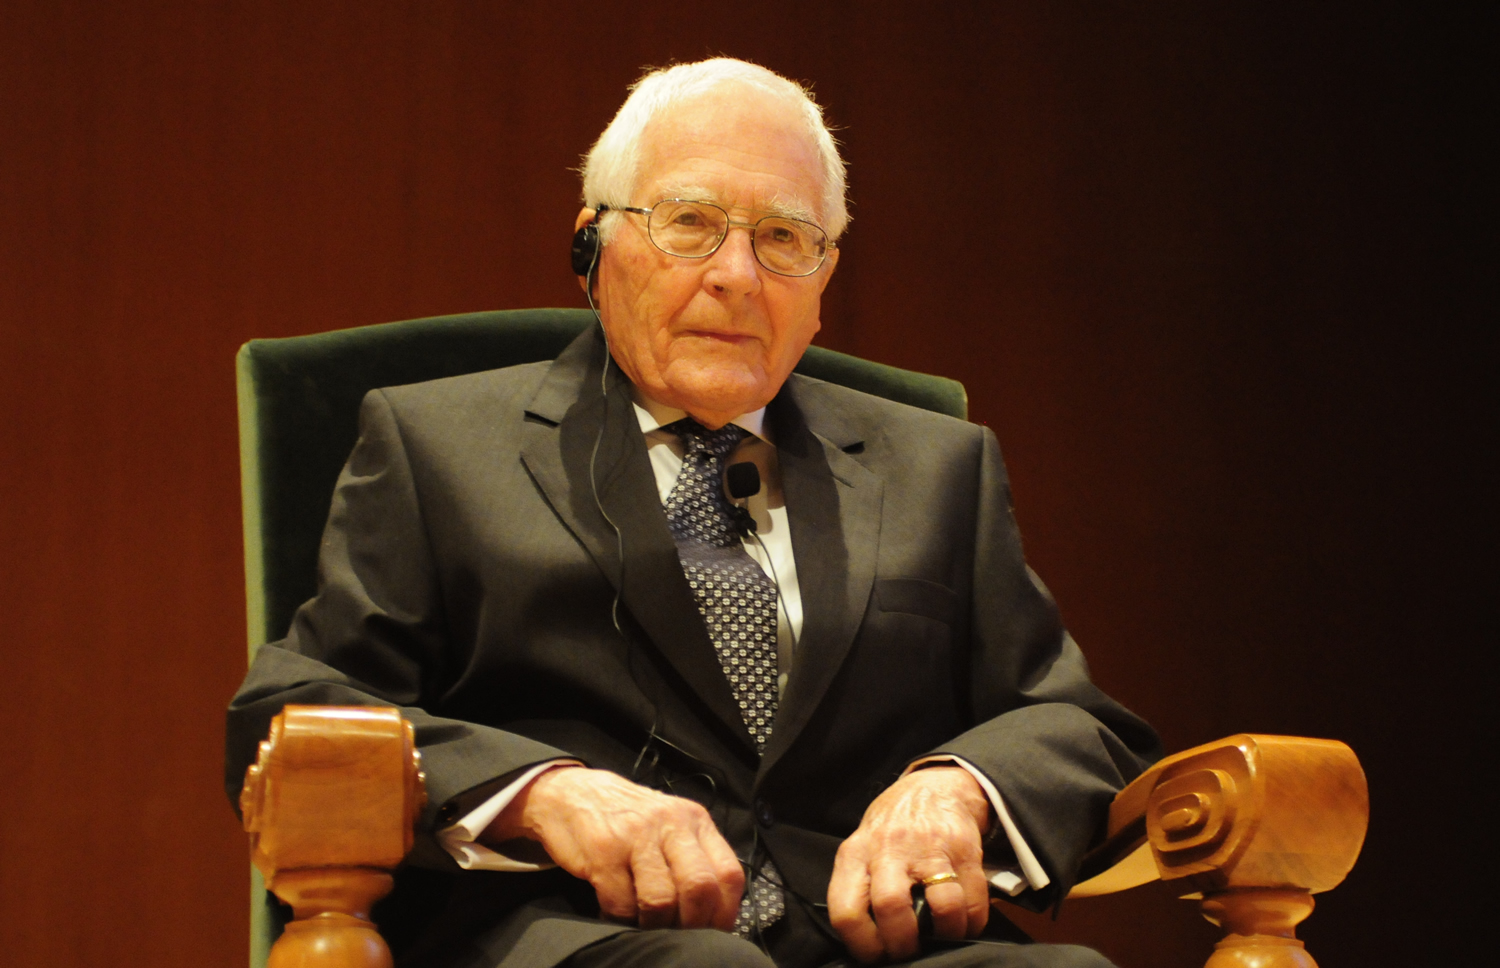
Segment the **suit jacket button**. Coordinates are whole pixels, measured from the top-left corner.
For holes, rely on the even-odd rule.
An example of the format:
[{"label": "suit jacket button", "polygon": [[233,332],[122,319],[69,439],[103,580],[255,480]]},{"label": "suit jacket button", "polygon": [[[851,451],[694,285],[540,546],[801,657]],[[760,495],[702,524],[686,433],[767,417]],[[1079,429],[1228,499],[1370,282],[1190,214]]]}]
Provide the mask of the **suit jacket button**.
[{"label": "suit jacket button", "polygon": [[774,814],[769,805],[762,800],[756,800],[754,807],[755,815],[758,822],[762,827],[771,828],[775,822]]}]

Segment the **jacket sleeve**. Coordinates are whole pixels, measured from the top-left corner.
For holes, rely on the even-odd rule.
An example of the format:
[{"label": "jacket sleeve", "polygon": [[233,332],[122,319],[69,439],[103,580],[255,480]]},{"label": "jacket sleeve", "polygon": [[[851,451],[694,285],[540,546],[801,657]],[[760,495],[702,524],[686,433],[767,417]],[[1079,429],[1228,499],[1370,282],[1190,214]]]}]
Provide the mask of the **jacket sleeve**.
[{"label": "jacket sleeve", "polygon": [[542,743],[488,726],[430,715],[423,710],[447,685],[452,672],[441,590],[399,424],[383,390],[368,393],[361,407],[359,439],[338,481],[320,550],[317,595],[297,611],[286,639],[261,646],[227,713],[225,789],[237,809],[240,786],[272,719],[286,704],[398,706],[414,725],[430,796],[411,862],[456,871],[457,865],[434,839],[433,830],[457,818],[513,774],[541,761],[572,755]]},{"label": "jacket sleeve", "polygon": [[977,724],[932,752],[961,756],[991,779],[1053,883],[1041,892],[1025,892],[1016,901],[1037,910],[1060,901],[1072,886],[1083,855],[1102,835],[1113,795],[1162,754],[1157,736],[1146,723],[1103,693],[1091,682],[1084,656],[1062,625],[1052,598],[1024,562],[1011,504],[1009,485],[994,435],[986,429],[980,465],[972,605],[969,697]]}]

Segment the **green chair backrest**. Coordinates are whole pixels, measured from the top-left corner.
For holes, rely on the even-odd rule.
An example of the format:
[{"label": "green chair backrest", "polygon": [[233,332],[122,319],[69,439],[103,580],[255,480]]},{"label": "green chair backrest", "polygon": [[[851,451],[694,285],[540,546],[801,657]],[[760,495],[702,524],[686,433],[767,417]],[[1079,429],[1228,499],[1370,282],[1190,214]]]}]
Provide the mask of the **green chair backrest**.
[{"label": "green chair backrest", "polygon": [[[237,365],[248,634],[251,655],[260,644],[284,637],[296,608],[315,593],[318,550],[337,478],[356,441],[359,404],[369,390],[555,358],[595,317],[584,309],[535,309],[486,312],[419,319],[289,338],[252,340],[240,348]],[[954,380],[907,371],[812,346],[797,367],[799,373],[961,419],[968,415],[964,387]],[[252,904],[252,966],[262,965],[277,929],[255,875]]]}]

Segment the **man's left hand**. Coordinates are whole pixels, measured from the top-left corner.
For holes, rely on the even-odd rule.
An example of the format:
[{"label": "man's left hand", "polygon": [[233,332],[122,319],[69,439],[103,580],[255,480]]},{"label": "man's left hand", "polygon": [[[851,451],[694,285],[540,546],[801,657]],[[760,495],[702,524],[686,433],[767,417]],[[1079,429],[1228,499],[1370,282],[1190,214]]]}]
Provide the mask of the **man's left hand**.
[{"label": "man's left hand", "polygon": [[875,799],[867,810],[858,829],[839,848],[828,893],[829,918],[852,954],[862,962],[873,963],[884,955],[896,961],[919,953],[918,927],[910,890],[914,884],[951,872],[958,875],[925,888],[936,938],[955,940],[979,935],[986,924],[989,910],[988,887],[982,868],[982,840],[989,823],[990,805],[979,783],[961,766],[939,766],[908,773]]}]

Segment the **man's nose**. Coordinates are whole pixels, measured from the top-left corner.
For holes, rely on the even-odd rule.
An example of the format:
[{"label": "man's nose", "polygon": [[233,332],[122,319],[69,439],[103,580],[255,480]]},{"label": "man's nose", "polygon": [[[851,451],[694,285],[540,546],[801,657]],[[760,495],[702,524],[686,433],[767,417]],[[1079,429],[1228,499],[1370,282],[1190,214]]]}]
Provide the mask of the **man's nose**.
[{"label": "man's nose", "polygon": [[761,268],[754,253],[750,229],[731,225],[727,234],[717,251],[712,254],[704,282],[722,293],[740,295],[751,295],[758,291],[761,285]]}]

